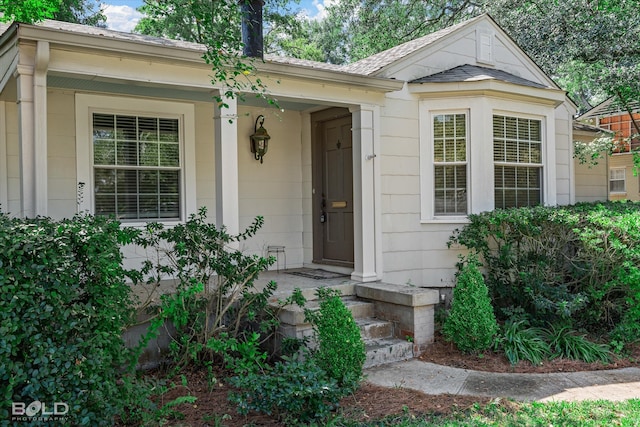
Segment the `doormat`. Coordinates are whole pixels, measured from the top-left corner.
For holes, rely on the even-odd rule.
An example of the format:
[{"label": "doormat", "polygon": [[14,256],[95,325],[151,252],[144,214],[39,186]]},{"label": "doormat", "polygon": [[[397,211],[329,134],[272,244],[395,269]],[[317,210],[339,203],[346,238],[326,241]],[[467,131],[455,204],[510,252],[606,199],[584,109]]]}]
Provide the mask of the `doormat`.
[{"label": "doormat", "polygon": [[287,274],[289,274],[318,280],[339,278],[344,277],[348,277],[348,274],[332,272],[319,269],[313,269],[308,268],[295,271],[288,271]]}]

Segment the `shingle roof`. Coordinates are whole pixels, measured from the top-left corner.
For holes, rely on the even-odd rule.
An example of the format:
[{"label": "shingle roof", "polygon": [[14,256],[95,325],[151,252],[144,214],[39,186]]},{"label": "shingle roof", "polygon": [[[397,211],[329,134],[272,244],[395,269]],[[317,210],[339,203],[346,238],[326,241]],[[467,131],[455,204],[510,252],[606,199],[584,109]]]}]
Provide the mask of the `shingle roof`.
[{"label": "shingle roof", "polygon": [[[408,42],[347,65],[339,65],[274,55],[265,55],[265,61],[274,63],[291,65],[350,74],[370,76],[385,67],[441,39],[455,31],[483,17],[484,15],[468,20]],[[48,29],[101,37],[144,44],[176,48],[201,52],[205,51],[205,46],[196,43],[178,40],[173,40],[132,33],[121,32],[108,29],[50,20],[45,20],[35,25]],[[412,81],[415,83],[428,82],[470,81],[490,78],[533,87],[546,87],[537,83],[501,71],[488,68],[466,65]],[[4,32],[10,25],[0,24],[0,35]]]},{"label": "shingle roof", "polygon": [[[287,64],[351,74],[369,76],[388,65],[438,40],[481,17],[477,17],[402,44],[371,56],[351,64],[343,65],[331,64],[273,55],[265,55],[265,60],[274,63]],[[119,40],[137,42],[152,45],[171,47],[199,51],[205,51],[205,46],[196,43],[155,37],[132,33],[121,32],[108,29],[51,20],[45,20],[35,25],[45,28],[81,34],[97,36]],[[0,34],[7,30],[8,25],[0,24]]]},{"label": "shingle roof", "polygon": [[[109,29],[51,20],[45,20],[36,24],[36,26],[53,30],[57,30],[79,34],[97,36],[117,40],[137,42],[152,45],[178,48],[203,52],[207,49],[205,46],[197,43],[178,40],[173,40],[133,33],[122,32]],[[265,55],[265,61],[276,63],[293,65],[325,70],[343,72],[347,72],[345,66],[274,55]],[[0,23],[0,34],[4,33],[11,25]]]},{"label": "shingle roof", "polygon": [[441,83],[464,82],[488,80],[497,80],[520,85],[538,88],[548,88],[548,86],[531,81],[501,70],[466,64],[411,81],[410,83]]},{"label": "shingle roof", "polygon": [[267,61],[276,63],[300,66],[325,70],[343,72],[347,72],[344,65],[339,65],[327,63],[301,59],[288,57],[277,55],[272,55],[268,54],[263,58]]},{"label": "shingle roof", "polygon": [[109,29],[90,26],[51,20],[46,20],[35,24],[39,27],[55,30],[103,37],[118,40],[137,42],[146,44],[187,49],[201,51],[205,50],[204,46],[196,43],[179,40],[174,40],[133,33],[122,32]]},{"label": "shingle roof", "polygon": [[390,64],[414,52],[439,40],[458,29],[467,25],[473,21],[480,19],[483,16],[479,16],[427,35],[404,43],[355,62],[344,67],[346,71],[358,74],[370,75]]}]

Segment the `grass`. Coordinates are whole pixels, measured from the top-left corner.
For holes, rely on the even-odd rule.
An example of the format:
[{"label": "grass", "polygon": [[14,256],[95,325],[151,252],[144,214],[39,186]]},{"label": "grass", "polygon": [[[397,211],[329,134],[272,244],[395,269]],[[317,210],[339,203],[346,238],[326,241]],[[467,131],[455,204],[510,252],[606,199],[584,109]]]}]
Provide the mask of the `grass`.
[{"label": "grass", "polygon": [[478,406],[472,410],[458,413],[448,417],[432,416],[420,416],[406,412],[401,415],[386,417],[382,419],[363,422],[354,421],[338,416],[327,425],[339,427],[384,427],[389,426],[412,427],[440,426],[444,427],[487,426],[511,427],[530,426],[550,427],[565,426],[595,427],[606,426],[640,426],[640,398],[620,402],[602,401],[531,403],[521,403],[501,400],[497,400],[483,407]]}]

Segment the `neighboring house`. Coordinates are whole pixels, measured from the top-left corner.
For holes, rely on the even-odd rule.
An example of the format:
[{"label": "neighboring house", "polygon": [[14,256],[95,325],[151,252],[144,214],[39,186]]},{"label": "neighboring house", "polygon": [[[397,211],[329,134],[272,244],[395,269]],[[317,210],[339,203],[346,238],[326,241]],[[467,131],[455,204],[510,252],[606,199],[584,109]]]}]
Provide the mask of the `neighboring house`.
[{"label": "neighboring house", "polygon": [[[589,202],[604,201],[608,200],[609,194],[608,190],[609,186],[609,158],[608,153],[603,152],[594,164],[588,161],[582,165],[578,158],[574,159],[575,181],[575,202]],[[608,132],[601,128],[574,120],[573,125],[573,140],[585,143],[591,143],[595,138],[606,136]]]},{"label": "neighboring house", "polygon": [[[467,223],[467,214],[513,206],[570,204],[576,201],[572,140],[575,105],[488,15],[483,15],[345,66],[272,56],[257,64],[258,73],[282,108],[276,110],[254,96],[228,101],[229,108],[219,110],[212,97],[221,89],[211,83],[211,69],[201,60],[202,46],[53,21],[32,25],[15,24],[0,30],[0,201],[3,210],[18,216],[48,215],[55,218],[70,217],[78,211],[116,215],[124,222],[137,225],[153,219],[175,224],[205,205],[212,220],[234,232],[246,227],[257,214],[265,217],[265,227],[243,249],[263,255],[269,245],[286,246],[287,267],[316,266],[350,273],[354,280],[436,287],[452,287],[459,248],[446,248],[451,232]],[[264,163],[255,160],[248,142],[260,114],[271,137]],[[85,184],[78,198],[79,183]]]},{"label": "neighboring house", "polygon": [[640,149],[640,137],[632,121],[632,117],[640,126],[640,104],[636,103],[632,107],[632,115],[625,111],[615,104],[612,97],[578,117],[578,120],[612,132],[617,143],[617,148],[608,160],[608,180],[609,200],[640,200],[640,179],[633,161],[633,151]]}]

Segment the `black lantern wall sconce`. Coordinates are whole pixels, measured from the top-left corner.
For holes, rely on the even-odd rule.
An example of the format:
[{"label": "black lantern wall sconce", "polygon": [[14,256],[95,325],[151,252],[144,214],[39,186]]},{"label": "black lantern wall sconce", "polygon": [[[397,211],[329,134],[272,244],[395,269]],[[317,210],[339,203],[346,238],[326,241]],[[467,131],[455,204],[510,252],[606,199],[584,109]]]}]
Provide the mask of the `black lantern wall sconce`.
[{"label": "black lantern wall sconce", "polygon": [[254,127],[254,133],[250,137],[251,146],[251,150],[256,160],[259,160],[262,165],[264,156],[267,152],[268,148],[268,143],[271,138],[267,131],[263,126],[265,118],[263,115],[259,115],[256,120]]}]

